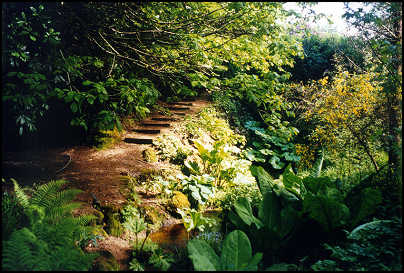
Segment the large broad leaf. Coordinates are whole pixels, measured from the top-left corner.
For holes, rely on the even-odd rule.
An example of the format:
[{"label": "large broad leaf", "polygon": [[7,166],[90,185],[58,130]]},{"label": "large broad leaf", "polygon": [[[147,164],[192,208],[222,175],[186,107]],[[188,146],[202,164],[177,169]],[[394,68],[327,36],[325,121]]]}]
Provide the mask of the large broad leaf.
[{"label": "large broad leaf", "polygon": [[270,162],[271,166],[275,169],[282,169],[284,167],[285,163],[281,162],[280,158],[278,156],[274,155],[273,155],[270,160]]},{"label": "large broad leaf", "polygon": [[302,179],[294,174],[290,163],[286,168],[282,175],[282,181],[286,189],[288,190],[300,198],[300,190],[302,182]]},{"label": "large broad leaf", "polygon": [[281,226],[281,214],[280,216],[281,209],[281,205],[280,200],[276,193],[272,191],[269,191],[264,194],[262,203],[260,205],[259,210],[259,214],[258,214],[260,219],[266,227],[278,234],[280,230]]},{"label": "large broad leaf", "polygon": [[248,150],[247,151],[246,156],[248,160],[252,161],[261,162],[265,162],[265,158],[262,157],[260,153],[254,150],[250,149]]},{"label": "large broad leaf", "polygon": [[349,216],[349,209],[346,205],[339,201],[320,194],[315,195],[310,193],[307,193],[303,201],[303,208],[304,212],[308,212],[310,217],[320,223],[327,232],[330,232],[344,224],[346,220]]},{"label": "large broad leaf", "polygon": [[295,227],[299,219],[299,212],[292,208],[292,206],[287,206],[281,210],[280,216],[281,220],[279,234],[282,239],[290,233]]},{"label": "large broad leaf", "polygon": [[374,212],[376,208],[382,201],[382,194],[380,190],[369,188],[364,188],[357,197],[353,196],[350,207],[352,218],[352,225],[355,226],[362,220]]},{"label": "large broad leaf", "polygon": [[391,220],[374,220],[376,221],[369,222],[361,225],[357,227],[348,235],[347,239],[361,240],[369,236],[369,232],[370,233],[374,230],[379,229],[383,226],[392,224],[394,222]]},{"label": "large broad leaf", "polygon": [[247,198],[244,197],[237,200],[234,206],[237,213],[240,218],[249,226],[253,223],[256,225],[257,229],[259,229],[264,226],[263,225],[261,221],[253,215],[251,206]]},{"label": "large broad leaf", "polygon": [[251,165],[250,170],[253,176],[257,179],[259,188],[261,192],[263,195],[268,191],[272,191],[274,184],[273,178],[260,166],[252,166]]},{"label": "large broad leaf", "polygon": [[210,245],[204,241],[199,239],[194,239],[189,242],[187,246],[189,257],[192,261],[196,271],[215,271],[220,270],[220,259]]},{"label": "large broad leaf", "polygon": [[311,193],[315,194],[321,191],[321,192],[325,191],[326,187],[330,186],[331,184],[331,180],[329,177],[321,176],[323,177],[319,177],[307,176],[309,177],[305,177],[302,181],[307,191],[311,192]]},{"label": "large broad leaf", "polygon": [[258,269],[258,264],[261,260],[263,256],[263,254],[261,253],[256,253],[252,258],[249,263],[243,270],[253,271],[257,271]]},{"label": "large broad leaf", "polygon": [[243,220],[234,212],[233,211],[229,211],[228,216],[228,220],[229,218],[230,222],[234,224],[238,229],[247,230],[249,229],[249,225],[248,227]]},{"label": "large broad leaf", "polygon": [[222,253],[220,259],[222,268],[220,270],[230,270],[234,271],[237,270],[241,270],[247,268],[250,263],[252,259],[252,251],[250,242],[246,234],[239,230],[235,230],[227,235],[223,243],[222,249]]},{"label": "large broad leaf", "polygon": [[269,267],[264,270],[266,271],[298,271],[298,267],[294,264],[281,263],[279,264],[274,264]]}]

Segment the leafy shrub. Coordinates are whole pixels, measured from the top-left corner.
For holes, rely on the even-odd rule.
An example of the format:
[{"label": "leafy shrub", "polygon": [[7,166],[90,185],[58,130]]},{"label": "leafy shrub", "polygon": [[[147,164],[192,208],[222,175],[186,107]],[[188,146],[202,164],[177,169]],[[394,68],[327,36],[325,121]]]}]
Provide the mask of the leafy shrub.
[{"label": "leafy shrub", "polygon": [[81,240],[86,239],[91,227],[86,227],[90,220],[95,219],[92,215],[76,217],[71,216],[72,210],[78,207],[80,204],[71,202],[79,191],[73,189],[61,191],[61,187],[67,182],[63,180],[58,180],[47,183],[38,187],[30,199],[19,187],[14,179],[14,187],[18,203],[23,207],[25,216],[27,215],[29,222],[28,226],[13,231],[8,241],[3,241],[2,252],[2,268],[6,270],[87,270],[91,267],[93,259],[98,255],[84,253],[77,245]]},{"label": "leafy shrub", "polygon": [[247,236],[242,231],[236,230],[227,235],[222,244],[220,258],[215,252],[208,243],[200,239],[194,239],[190,241],[187,246],[189,257],[192,260],[195,270],[199,271],[201,270],[205,271],[220,270],[258,270],[258,264],[262,258],[262,253],[257,253],[253,256],[250,242]]},{"label": "leafy shrub", "polygon": [[205,231],[205,228],[209,228],[213,227],[216,223],[216,222],[213,218],[205,217],[204,217],[202,212],[196,210],[194,209],[186,208],[184,209],[177,209],[178,213],[181,215],[184,226],[186,228],[187,232],[190,232],[194,230],[203,231],[201,232]]},{"label": "leafy shrub", "polygon": [[347,236],[348,241],[341,246],[331,246],[325,243],[324,247],[332,252],[330,259],[319,261],[312,265],[312,269],[317,270],[345,270],[349,271],[366,270],[374,271],[379,270],[402,270],[402,265],[400,259],[400,254],[402,250],[402,246],[400,242],[402,241],[402,223],[398,218],[393,220],[378,220],[363,224],[357,227]]},{"label": "leafy shrub", "polygon": [[235,158],[232,153],[239,152],[238,148],[234,146],[230,146],[226,143],[221,140],[213,142],[212,148],[210,145],[205,145],[197,140],[195,140],[194,144],[197,148],[204,167],[203,170],[211,175],[215,178],[215,186],[221,186],[225,182],[231,183],[233,178],[236,176],[236,169],[232,167],[230,162],[234,162]]},{"label": "leafy shrub", "polygon": [[183,154],[187,154],[190,152],[182,142],[176,135],[172,134],[164,134],[160,136],[153,140],[153,144],[157,148],[158,152],[157,152],[161,159],[161,160],[165,160],[167,159],[171,160],[177,157],[179,153],[181,158],[182,156],[183,158]]},{"label": "leafy shrub", "polygon": [[49,15],[46,5],[30,3],[18,7],[12,4],[7,7],[9,12],[5,18],[4,25],[7,30],[3,37],[5,41],[4,46],[6,46],[2,54],[4,60],[2,66],[4,72],[2,80],[2,88],[3,92],[2,97],[3,105],[15,121],[17,132],[21,135],[26,131],[31,132],[37,130],[37,124],[40,118],[44,116],[49,109],[49,101],[51,97],[52,85],[51,83],[54,77],[53,66],[49,61],[49,55],[55,56],[57,47],[60,42],[60,33],[54,29],[53,20]]},{"label": "leafy shrub", "polygon": [[236,201],[240,198],[245,198],[252,204],[259,204],[262,200],[262,195],[256,183],[241,184],[240,184],[220,190],[216,191],[215,195],[208,203],[213,205],[213,206],[222,208],[224,212],[225,211],[229,211],[234,205]]},{"label": "leafy shrub", "polygon": [[203,137],[207,132],[211,138],[215,141],[220,140],[225,143],[229,145],[238,145],[243,146],[245,143],[245,137],[234,132],[230,127],[227,121],[220,114],[214,107],[206,107],[201,110],[196,116],[185,121],[185,130],[183,129],[189,136],[191,138],[197,139]]},{"label": "leafy shrub", "polygon": [[215,190],[213,184],[214,178],[206,174],[200,176],[190,175],[189,177],[185,176],[180,176],[181,180],[180,185],[183,193],[187,195],[188,199],[190,202],[192,208],[197,208],[204,205],[210,198],[214,196]]},{"label": "leafy shrub", "polygon": [[[245,124],[245,127],[253,133],[252,141],[252,145],[254,148],[247,149],[245,154],[247,158],[252,161],[264,163],[273,170],[278,170],[282,169],[289,163],[295,163],[300,160],[300,156],[297,155],[293,143],[290,143],[286,138],[275,135],[273,135],[267,130],[261,127],[261,123],[253,121],[250,121]],[[298,133],[295,130],[294,133]]]},{"label": "leafy shrub", "polygon": [[135,244],[135,250],[132,254],[132,258],[129,264],[129,268],[134,271],[144,271],[146,267],[151,267],[157,270],[161,270],[166,271],[170,268],[171,264],[174,260],[170,254],[163,251],[157,244],[153,242],[146,236],[141,246]]},{"label": "leafy shrub", "polygon": [[[337,189],[336,183],[327,177],[308,176],[303,179],[295,175],[289,165],[278,179],[274,179],[260,166],[251,166],[251,172],[257,179],[258,185],[263,197],[262,201],[257,204],[251,203],[245,198],[239,198],[234,204],[234,210],[229,212],[228,217],[235,228],[245,231],[256,247],[273,255],[289,245],[298,233],[299,229],[310,219],[314,220],[324,232],[337,236],[340,229],[350,227],[354,223],[361,221],[373,213],[381,200],[369,198],[365,201],[356,200],[349,205],[358,207],[351,211],[345,202],[343,193]],[[377,192],[370,192],[362,190],[361,194],[369,197],[373,195],[377,196]],[[255,211],[252,205],[258,205],[258,216]]]},{"label": "leafy shrub", "polygon": [[100,136],[96,136],[95,139],[95,140],[97,143],[97,149],[106,149],[117,143],[121,141],[121,137],[122,133],[115,127],[114,126],[113,130],[101,130],[100,132]]},{"label": "leafy shrub", "polygon": [[229,93],[224,90],[218,90],[212,93],[212,99],[216,107],[223,111],[229,119],[230,125],[235,125],[237,129],[242,129],[244,123],[250,120],[253,120],[253,116],[248,110],[252,111],[243,104],[240,101],[237,97],[234,97]]},{"label": "leafy shrub", "polygon": [[24,214],[23,209],[19,204],[15,196],[8,193],[4,191],[2,198],[2,240],[7,240],[13,231],[22,227],[23,218]]}]

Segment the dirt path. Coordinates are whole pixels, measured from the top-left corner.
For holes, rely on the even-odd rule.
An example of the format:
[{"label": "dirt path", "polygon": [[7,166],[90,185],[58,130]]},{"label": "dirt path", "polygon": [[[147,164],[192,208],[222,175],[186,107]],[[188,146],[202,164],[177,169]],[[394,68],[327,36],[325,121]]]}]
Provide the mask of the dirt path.
[{"label": "dirt path", "polygon": [[[3,158],[2,167],[8,170],[6,177],[20,177],[22,181],[31,175],[30,179],[46,182],[49,178],[70,180],[71,187],[80,189],[84,192],[78,195],[77,200],[85,203],[75,214],[90,213],[95,210],[92,206],[93,198],[93,193],[101,204],[121,207],[126,203],[125,192],[126,182],[120,178],[125,175],[137,176],[143,169],[158,169],[169,168],[169,165],[161,162],[149,163],[143,160],[142,152],[152,144],[135,144],[127,140],[140,139],[151,140],[159,135],[169,131],[175,124],[184,120],[184,114],[193,115],[210,104],[206,99],[198,99],[191,102],[185,102],[181,105],[172,105],[161,103],[162,106],[173,107],[172,112],[177,113],[170,117],[177,121],[160,121],[164,116],[154,113],[140,124],[136,124],[135,128],[124,128],[128,131],[122,136],[122,140],[109,148],[100,150],[93,148],[81,146],[72,147],[67,149],[56,149],[41,151],[32,151],[18,154],[9,153]],[[110,252],[121,265],[121,269],[127,269],[125,265],[129,254],[129,242],[115,237],[110,236],[98,247]],[[158,130],[151,133],[147,132],[134,132],[133,129]],[[168,123],[170,127],[157,126],[157,124]],[[153,202],[149,198],[147,202]],[[189,103],[193,105],[183,105]]]}]

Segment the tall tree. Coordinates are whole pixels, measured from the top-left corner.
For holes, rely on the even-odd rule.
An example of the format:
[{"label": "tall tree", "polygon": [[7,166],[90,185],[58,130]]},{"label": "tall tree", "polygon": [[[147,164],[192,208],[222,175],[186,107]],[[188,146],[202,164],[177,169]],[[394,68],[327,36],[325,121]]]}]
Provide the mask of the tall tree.
[{"label": "tall tree", "polygon": [[399,168],[400,161],[401,131],[402,114],[401,107],[402,99],[401,95],[402,77],[402,2],[373,2],[365,4],[364,8],[359,8],[355,10],[349,7],[348,3],[345,4],[346,11],[344,15],[348,22],[359,30],[359,34],[367,45],[373,56],[374,65],[373,69],[379,74],[379,80],[383,87],[383,93],[385,96],[385,106],[384,113],[385,123],[386,149],[388,153],[390,171],[396,174]]}]

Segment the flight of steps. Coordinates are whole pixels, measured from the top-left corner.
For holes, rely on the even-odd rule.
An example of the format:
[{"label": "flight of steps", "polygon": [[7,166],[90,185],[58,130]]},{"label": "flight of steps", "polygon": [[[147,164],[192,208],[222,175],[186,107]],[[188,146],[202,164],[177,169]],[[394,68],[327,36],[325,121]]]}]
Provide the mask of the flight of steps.
[{"label": "flight of steps", "polygon": [[182,120],[185,115],[192,113],[193,103],[194,99],[190,99],[186,101],[167,103],[168,108],[173,115],[171,116],[165,116],[154,112],[151,116],[140,123],[140,126],[132,130],[133,134],[131,132],[130,137],[125,137],[124,142],[128,143],[139,144],[152,144],[155,137],[168,130],[173,122]]}]

